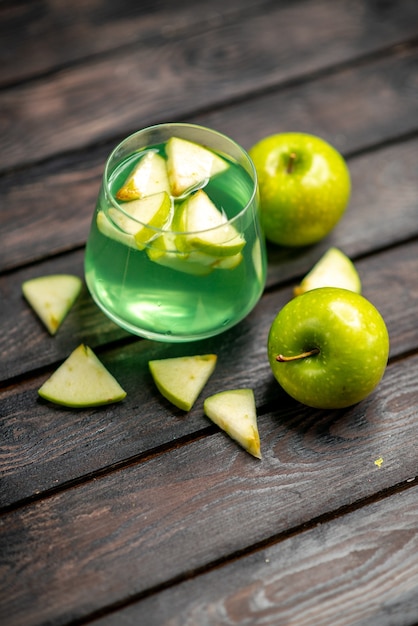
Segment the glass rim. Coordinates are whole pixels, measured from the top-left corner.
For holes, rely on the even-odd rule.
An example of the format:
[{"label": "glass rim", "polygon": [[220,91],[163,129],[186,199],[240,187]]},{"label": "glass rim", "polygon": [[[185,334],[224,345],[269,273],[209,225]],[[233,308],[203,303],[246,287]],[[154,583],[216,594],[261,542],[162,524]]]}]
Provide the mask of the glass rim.
[{"label": "glass rim", "polygon": [[[103,176],[103,183],[106,187],[107,195],[112,203],[112,207],[120,211],[123,215],[133,222],[152,231],[156,234],[160,234],[169,233],[175,235],[192,235],[200,233],[206,233],[215,232],[223,228],[228,225],[232,225],[244,216],[253,204],[254,200],[258,193],[258,180],[256,168],[252,160],[247,151],[234,140],[222,133],[213,129],[197,124],[178,122],[169,122],[165,123],[155,124],[136,131],[127,136],[116,145],[110,153],[106,160]],[[134,217],[127,212],[124,208],[124,204],[129,204],[129,202],[123,203],[119,203],[111,192],[109,182],[110,176],[114,169],[110,172],[110,164],[112,159],[125,143],[132,140],[138,135],[162,129],[169,129],[170,127],[183,128],[205,132],[231,144],[245,159],[249,167],[250,171],[246,170],[249,174],[252,181],[252,189],[248,200],[238,213],[229,219],[225,214],[226,219],[223,223],[207,229],[193,231],[173,230],[169,228],[153,226]],[[171,212],[174,208],[174,201],[176,197],[169,194],[171,202]],[[149,146],[146,145],[133,151],[132,154],[144,150]],[[208,181],[202,181],[202,187],[197,187],[192,191],[197,191],[206,185]],[[225,156],[231,161],[231,157],[224,151]],[[209,146],[205,145],[208,149],[213,150]],[[120,227],[115,224],[121,231]]]}]

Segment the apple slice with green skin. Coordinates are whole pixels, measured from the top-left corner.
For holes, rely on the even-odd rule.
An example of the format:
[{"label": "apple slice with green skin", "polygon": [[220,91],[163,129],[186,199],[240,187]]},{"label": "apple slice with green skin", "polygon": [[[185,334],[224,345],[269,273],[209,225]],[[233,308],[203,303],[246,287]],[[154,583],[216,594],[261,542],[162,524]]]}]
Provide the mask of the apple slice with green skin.
[{"label": "apple slice with green skin", "polygon": [[164,191],[170,194],[170,187],[165,159],[155,152],[150,151],[143,156],[125,182],[116,194],[117,200],[130,201],[158,193]]},{"label": "apple slice with green skin", "polygon": [[198,250],[214,257],[234,256],[240,253],[245,244],[245,240],[232,224],[228,223],[227,219],[219,210],[203,190],[199,190],[184,201],[178,208],[173,221],[173,229],[183,234],[179,234],[176,240],[178,248],[185,251]]},{"label": "apple slice with green skin", "polygon": [[208,354],[204,355],[187,356],[153,360],[149,362],[149,367],[151,374],[158,389],[163,396],[173,404],[182,410],[189,411],[192,407],[203,389],[216,366],[217,356],[213,354]]},{"label": "apple slice with green skin", "polygon": [[206,183],[208,179],[225,170],[229,167],[228,162],[210,150],[196,143],[176,137],[171,137],[166,144],[167,164],[167,169],[172,195],[177,197]]},{"label": "apple slice with green skin", "polygon": [[211,273],[213,269],[209,263],[202,263],[200,259],[194,260],[189,253],[182,253],[175,248],[172,237],[172,233],[164,233],[152,241],[151,245],[146,248],[146,252],[151,261],[174,270],[197,276],[205,276]]},{"label": "apple slice with green skin", "polygon": [[53,403],[71,407],[79,408],[95,406],[117,402],[126,397],[126,393],[89,347],[81,343],[41,387],[38,392],[41,397]]},{"label": "apple slice with green skin", "polygon": [[194,250],[190,252],[181,252],[175,248],[171,237],[172,233],[164,233],[157,238],[153,240],[151,245],[146,249],[148,257],[154,262],[174,270],[197,276],[207,276],[216,269],[224,269],[229,270],[233,269],[239,265],[243,259],[243,255],[239,253],[233,256],[225,257],[216,257]]},{"label": "apple slice with green skin", "polygon": [[247,388],[223,391],[205,399],[204,404],[204,411],[207,416],[248,452],[255,457],[261,459],[260,442],[257,421],[256,408],[253,390]]},{"label": "apple slice with green skin", "polygon": [[361,281],[358,273],[352,261],[339,249],[333,247],[328,250],[314,266],[308,274],[304,277],[299,286],[294,288],[294,295],[300,295],[315,288],[324,287],[338,287],[347,289],[356,293],[361,293]]},{"label": "apple slice with green skin", "polygon": [[307,292],[289,301],[279,312],[272,323],[268,337],[268,358],[274,376],[282,388],[296,400],[313,408],[326,409],[339,409],[354,405],[367,397],[378,385],[386,369],[390,345],[388,331],[384,320],[374,305],[361,295],[348,290],[334,287],[322,287]]},{"label": "apple slice with green skin", "polygon": [[171,215],[172,207],[170,196],[165,192],[159,193],[126,203],[122,206],[122,210],[114,209],[109,209],[109,214],[113,222],[124,232],[134,236],[138,249],[143,249],[148,241],[155,237],[156,233],[155,229],[161,229],[166,226]]},{"label": "apple slice with green skin", "polygon": [[215,269],[231,270],[234,269],[242,262],[243,258],[242,253],[237,253],[236,255],[224,257],[216,260],[211,266]]},{"label": "apple slice with green skin", "polygon": [[[135,240],[134,235],[123,232],[116,227],[111,220],[106,215],[104,211],[100,210],[97,214],[96,220],[97,226],[101,233],[110,238],[122,244],[130,247],[134,249],[139,250]],[[110,209],[111,212],[117,212],[117,209]]]},{"label": "apple slice with green skin", "polygon": [[77,276],[65,274],[52,275],[39,277],[25,281],[22,285],[22,291],[26,299],[36,313],[44,324],[51,335],[55,335],[66,316],[73,305],[81,290],[82,286],[82,280]]}]

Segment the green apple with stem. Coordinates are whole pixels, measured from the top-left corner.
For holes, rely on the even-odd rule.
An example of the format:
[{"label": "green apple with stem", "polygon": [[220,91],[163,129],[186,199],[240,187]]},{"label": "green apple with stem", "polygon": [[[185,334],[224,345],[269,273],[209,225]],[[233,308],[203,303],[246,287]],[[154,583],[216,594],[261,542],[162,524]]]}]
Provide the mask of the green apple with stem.
[{"label": "green apple with stem", "polygon": [[307,292],[289,301],[277,315],[271,326],[268,338],[268,357],[273,374],[284,390],[291,396],[302,403],[315,408],[330,409],[343,408],[358,403],[369,395],[379,383],[386,368],[389,351],[389,338],[386,325],[381,315],[374,305],[361,295],[348,290],[335,287],[322,287]]},{"label": "green apple with stem", "polygon": [[260,193],[261,219],[266,238],[273,243],[285,246],[304,246],[316,243],[330,233],[344,214],[350,198],[351,186],[349,169],[342,155],[327,142],[320,138],[309,134],[292,132],[275,134],[264,138],[248,150],[257,171]]}]

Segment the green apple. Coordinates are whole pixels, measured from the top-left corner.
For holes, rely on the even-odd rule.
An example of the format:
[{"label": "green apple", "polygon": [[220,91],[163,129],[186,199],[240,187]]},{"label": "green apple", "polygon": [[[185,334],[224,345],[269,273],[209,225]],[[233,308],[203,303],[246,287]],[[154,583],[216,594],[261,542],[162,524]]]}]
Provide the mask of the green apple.
[{"label": "green apple", "polygon": [[62,274],[39,277],[25,281],[22,285],[22,292],[28,302],[44,324],[51,335],[55,335],[66,316],[73,305],[81,290],[82,286],[82,282],[80,278],[74,275]]},{"label": "green apple", "polygon": [[146,243],[154,237],[156,233],[156,229],[161,229],[167,225],[172,211],[172,205],[170,196],[164,191],[132,201],[123,205],[123,210],[112,208],[109,209],[109,215],[113,222],[125,233],[133,236],[139,249],[143,249]]},{"label": "green apple", "polygon": [[192,407],[212,374],[216,366],[217,356],[213,354],[187,356],[153,360],[149,361],[149,367],[151,374],[158,389],[163,396],[173,404],[182,410],[189,411]]},{"label": "green apple", "polygon": [[278,314],[272,324],[268,338],[268,355],[271,368],[276,379],[289,395],[308,406],[326,409],[347,407],[360,402],[373,391],[380,381],[386,368],[389,350],[389,336],[384,320],[374,305],[361,295],[344,289],[333,287],[322,287],[305,293],[289,301]]},{"label": "green apple", "polygon": [[172,136],[168,141],[166,145],[167,163],[167,167],[172,196],[178,197],[206,183],[208,179],[225,170],[229,167],[228,162],[224,159],[205,147],[190,141]]},{"label": "green apple", "polygon": [[257,172],[260,191],[261,219],[266,238],[274,243],[286,246],[306,246],[317,242],[326,236],[336,225],[341,218],[348,204],[351,190],[350,174],[344,159],[337,150],[321,138],[306,133],[280,133],[266,137],[253,146],[249,152]]},{"label": "green apple", "polygon": [[133,170],[116,194],[117,200],[130,201],[165,191],[169,195],[170,189],[165,159],[155,152],[150,151],[143,156]]},{"label": "green apple", "polygon": [[218,209],[205,192],[201,189],[189,196],[178,208],[173,221],[173,229],[179,232],[176,242],[179,249],[185,251],[198,250],[214,257],[236,256],[241,251],[245,244],[245,239]]},{"label": "green apple", "polygon": [[320,259],[303,279],[300,284],[294,288],[294,295],[299,295],[313,289],[321,287],[339,287],[347,289],[356,293],[361,293],[361,280],[353,262],[339,249],[333,247],[328,249]]},{"label": "green apple", "polygon": [[260,440],[257,423],[256,406],[252,389],[235,389],[220,392],[205,399],[204,404],[204,411],[207,416],[254,457],[261,459]]},{"label": "green apple", "polygon": [[77,407],[81,408],[95,406],[117,402],[125,398],[126,393],[89,347],[81,343],[41,387],[38,392],[41,397],[51,402],[70,407]]}]

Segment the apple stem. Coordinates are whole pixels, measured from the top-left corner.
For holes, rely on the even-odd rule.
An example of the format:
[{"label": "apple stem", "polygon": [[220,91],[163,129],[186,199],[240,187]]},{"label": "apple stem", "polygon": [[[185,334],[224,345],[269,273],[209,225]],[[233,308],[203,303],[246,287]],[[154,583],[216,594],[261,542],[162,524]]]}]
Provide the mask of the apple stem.
[{"label": "apple stem", "polygon": [[313,349],[302,353],[297,355],[291,356],[285,356],[280,354],[276,357],[276,361],[281,362],[286,362],[298,360],[319,354],[320,351],[318,347]]},{"label": "apple stem", "polygon": [[288,162],[286,170],[288,174],[292,173],[295,161],[296,161],[296,154],[297,153],[294,152],[290,153]]}]

